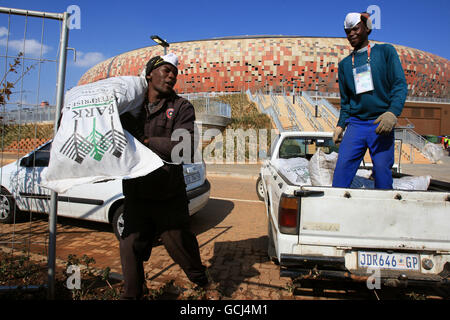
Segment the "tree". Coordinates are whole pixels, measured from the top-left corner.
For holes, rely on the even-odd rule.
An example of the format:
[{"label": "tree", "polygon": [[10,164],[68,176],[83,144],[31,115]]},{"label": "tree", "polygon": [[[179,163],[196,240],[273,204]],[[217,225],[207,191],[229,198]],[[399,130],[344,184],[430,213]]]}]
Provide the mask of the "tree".
[{"label": "tree", "polygon": [[6,80],[9,73],[18,73],[17,70],[21,63],[21,58],[24,54],[20,51],[17,56],[14,60],[14,62],[9,64],[9,69],[5,73],[0,83],[0,106],[4,106],[10,98],[11,94],[13,94],[13,90],[18,81],[22,79],[30,70],[34,68],[34,65],[28,66],[25,70],[14,82],[10,82]]}]

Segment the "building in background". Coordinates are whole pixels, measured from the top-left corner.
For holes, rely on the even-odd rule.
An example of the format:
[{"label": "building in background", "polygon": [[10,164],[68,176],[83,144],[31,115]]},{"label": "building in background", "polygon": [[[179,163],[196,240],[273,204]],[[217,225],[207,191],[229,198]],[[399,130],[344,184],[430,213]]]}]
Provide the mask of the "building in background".
[{"label": "building in background", "polygon": [[[349,54],[351,49],[346,38],[305,37],[295,36],[243,36],[171,43],[168,51],[176,54],[180,57],[178,82],[175,88],[178,93],[209,92],[239,92],[247,90],[277,93],[308,92],[313,95],[319,92],[339,109],[339,87],[337,77],[339,61]],[[450,133],[450,61],[439,56],[409,47],[393,44],[398,53],[404,69],[408,87],[408,99],[399,122],[413,124],[416,132],[423,134],[442,135]],[[83,84],[114,76],[139,74],[150,57],[163,54],[163,48],[156,45],[127,52],[108,59],[89,69],[81,78],[78,84]]]}]

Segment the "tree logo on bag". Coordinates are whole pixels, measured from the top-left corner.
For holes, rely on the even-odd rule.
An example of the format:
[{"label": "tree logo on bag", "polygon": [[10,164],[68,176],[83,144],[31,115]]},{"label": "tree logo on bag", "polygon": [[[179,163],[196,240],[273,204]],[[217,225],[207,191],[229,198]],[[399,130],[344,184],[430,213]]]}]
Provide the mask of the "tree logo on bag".
[{"label": "tree logo on bag", "polygon": [[110,152],[115,157],[120,158],[127,143],[126,138],[122,132],[114,129],[113,121],[113,117],[111,117],[111,130],[103,134],[96,130],[96,118],[93,119],[93,126],[92,130],[88,136],[84,137],[77,132],[78,119],[74,121],[74,132],[63,145],[60,150],[60,152],[76,162],[81,164],[88,155],[97,161],[101,161],[105,153]]}]

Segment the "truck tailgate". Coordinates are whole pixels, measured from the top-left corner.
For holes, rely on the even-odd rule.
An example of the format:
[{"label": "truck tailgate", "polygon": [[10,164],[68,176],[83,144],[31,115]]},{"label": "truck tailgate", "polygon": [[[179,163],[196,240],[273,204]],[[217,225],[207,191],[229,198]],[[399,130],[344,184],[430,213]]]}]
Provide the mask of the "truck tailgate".
[{"label": "truck tailgate", "polygon": [[350,189],[323,187],[303,187],[295,192],[300,198],[299,243],[304,244],[344,247],[413,250],[450,251],[450,193],[444,192]]}]

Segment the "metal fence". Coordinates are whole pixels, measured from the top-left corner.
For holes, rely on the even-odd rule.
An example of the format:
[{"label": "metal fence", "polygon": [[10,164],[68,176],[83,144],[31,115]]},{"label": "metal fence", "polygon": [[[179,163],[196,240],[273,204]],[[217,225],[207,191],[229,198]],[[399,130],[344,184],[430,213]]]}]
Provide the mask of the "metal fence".
[{"label": "metal fence", "polygon": [[[0,119],[2,124],[7,125],[16,125],[37,124],[45,122],[49,122],[53,123],[55,121],[56,109],[56,105],[43,105],[43,103],[37,104],[15,102],[6,104],[8,106],[1,109],[0,112]],[[229,93],[202,93],[198,94],[180,94],[193,103],[197,113],[204,113],[210,115],[216,115],[231,118],[231,106],[228,104],[214,100],[215,97]]]},{"label": "metal fence", "polygon": [[16,125],[34,124],[46,122],[50,122],[53,123],[55,119],[56,106],[49,106],[43,107],[39,105],[19,105],[19,107],[4,111],[0,112],[0,118],[5,125],[11,125],[18,124]]},{"label": "metal fence", "polygon": [[[21,252],[29,256],[33,254],[32,249],[46,252],[48,269],[48,298],[54,298],[55,290],[56,232],[56,193],[52,192],[48,204],[48,228],[40,219],[37,223],[30,212],[19,212],[17,204],[21,202],[33,206],[33,199],[26,198],[25,194],[35,189],[39,180],[35,167],[22,167],[19,160],[26,150],[19,145],[24,141],[36,140],[40,141],[39,122],[52,120],[56,125],[63,104],[68,34],[68,13],[54,13],[33,11],[0,7],[0,64],[1,80],[0,87],[1,99],[0,104],[1,154],[2,166],[0,170],[1,188],[0,218],[4,223],[0,223],[0,251],[10,254]],[[51,138],[56,132],[58,126],[52,125],[44,138]],[[6,152],[7,147],[15,143],[15,151]],[[18,214],[22,214],[23,223]],[[8,287],[8,283],[1,288]],[[30,121],[37,118],[39,121]],[[33,125],[24,125],[31,122]]]},{"label": "metal fence", "polygon": [[[448,98],[440,98],[421,96],[411,96],[407,95],[406,102],[411,102],[442,103],[450,103],[450,99]],[[305,92],[309,95],[311,96],[328,97],[336,98],[340,98],[340,94],[337,92],[332,92],[312,91],[303,91]]]},{"label": "metal fence", "polygon": [[[218,93],[213,92],[209,93],[199,93],[179,94],[183,97],[190,101],[194,106],[197,114],[202,114],[215,115],[224,117],[231,118],[231,107],[229,104],[219,101],[215,100],[216,97],[231,93]],[[235,94],[234,92],[230,94]]]}]

